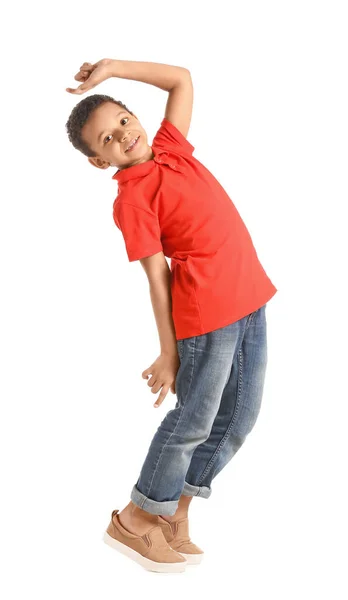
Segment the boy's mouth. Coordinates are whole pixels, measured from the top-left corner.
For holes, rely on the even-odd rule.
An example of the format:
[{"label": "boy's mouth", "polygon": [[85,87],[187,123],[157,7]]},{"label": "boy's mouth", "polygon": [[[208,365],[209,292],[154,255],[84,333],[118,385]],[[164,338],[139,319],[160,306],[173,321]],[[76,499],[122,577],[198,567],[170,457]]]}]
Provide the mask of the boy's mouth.
[{"label": "boy's mouth", "polygon": [[137,144],[140,137],[140,135],[138,136],[132,140],[131,144],[129,145],[125,151],[126,152],[132,151],[133,149]]}]

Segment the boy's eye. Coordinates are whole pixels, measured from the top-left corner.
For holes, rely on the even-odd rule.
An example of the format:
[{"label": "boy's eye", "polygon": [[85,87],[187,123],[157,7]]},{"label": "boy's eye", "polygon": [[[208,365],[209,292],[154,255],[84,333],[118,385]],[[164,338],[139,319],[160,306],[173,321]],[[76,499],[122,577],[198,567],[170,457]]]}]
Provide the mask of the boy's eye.
[{"label": "boy's eye", "polygon": [[[121,124],[122,122],[122,121],[127,120],[128,122],[128,118],[126,117],[124,118],[121,119]],[[104,144],[105,144],[108,137],[112,137],[110,136],[106,136],[106,138],[104,138]]]}]

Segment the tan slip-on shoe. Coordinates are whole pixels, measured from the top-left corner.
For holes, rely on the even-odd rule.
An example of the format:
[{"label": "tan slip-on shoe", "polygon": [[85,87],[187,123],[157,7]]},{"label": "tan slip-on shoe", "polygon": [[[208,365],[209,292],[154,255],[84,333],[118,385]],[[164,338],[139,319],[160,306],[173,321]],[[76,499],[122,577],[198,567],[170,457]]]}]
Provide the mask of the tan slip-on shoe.
[{"label": "tan slip-on shoe", "polygon": [[121,523],[118,514],[119,510],[117,509],[112,511],[111,520],[104,534],[103,541],[110,546],[135,561],[148,570],[164,573],[184,572],[187,564],[186,559],[170,547],[165,538],[160,525],[155,525],[148,530],[144,535],[138,536],[125,529]]},{"label": "tan slip-on shoe", "polygon": [[169,522],[164,519],[160,516],[158,516],[158,522],[167,541],[171,548],[178,552],[187,560],[188,564],[198,564],[203,560],[204,553],[200,548],[191,541],[189,534],[189,528],[188,517]]}]

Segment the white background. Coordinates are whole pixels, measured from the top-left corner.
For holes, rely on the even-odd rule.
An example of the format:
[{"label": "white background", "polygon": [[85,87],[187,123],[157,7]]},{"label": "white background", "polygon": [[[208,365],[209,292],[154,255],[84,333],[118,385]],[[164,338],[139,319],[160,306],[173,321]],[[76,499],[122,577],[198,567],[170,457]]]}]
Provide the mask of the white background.
[{"label": "white background", "polygon": [[[122,2],[19,3],[2,9],[1,210],[1,493],[2,597],[47,599],[146,598],[212,597],[281,599],[346,598],[347,481],[347,234],[347,23],[343,2],[276,1]],[[194,155],[220,180],[246,223],[263,266],[279,291],[268,305],[268,366],[262,410],[253,432],[233,460],[214,481],[211,499],[192,499],[190,517],[191,538],[205,550],[205,563],[182,574],[162,576],[150,573],[103,544],[102,536],[114,508],[122,509],[137,478],[150,441],[166,411],[174,406],[176,397],[169,392],[160,409],[152,408],[155,397],[140,374],[159,356],[159,341],[145,274],[139,262],[128,263],[122,235],[112,220],[112,205],[117,193],[114,169],[96,170],[69,142],[64,126],[72,109],[82,97],[64,91],[79,84],[73,79],[83,61],[93,63],[103,58],[160,62],[190,68],[194,86],[194,108],[188,139],[196,148]],[[110,79],[88,93],[110,94],[136,113],[152,141],[164,115],[167,92],[136,81]]]}]

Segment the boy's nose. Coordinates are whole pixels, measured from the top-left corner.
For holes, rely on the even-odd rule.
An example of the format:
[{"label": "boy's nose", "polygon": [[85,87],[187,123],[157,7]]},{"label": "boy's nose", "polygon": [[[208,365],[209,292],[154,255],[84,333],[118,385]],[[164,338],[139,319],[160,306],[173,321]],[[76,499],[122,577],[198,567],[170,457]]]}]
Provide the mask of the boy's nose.
[{"label": "boy's nose", "polygon": [[122,133],[120,141],[123,143],[127,141],[128,140],[130,142],[132,138],[131,139],[131,135],[129,135]]}]

